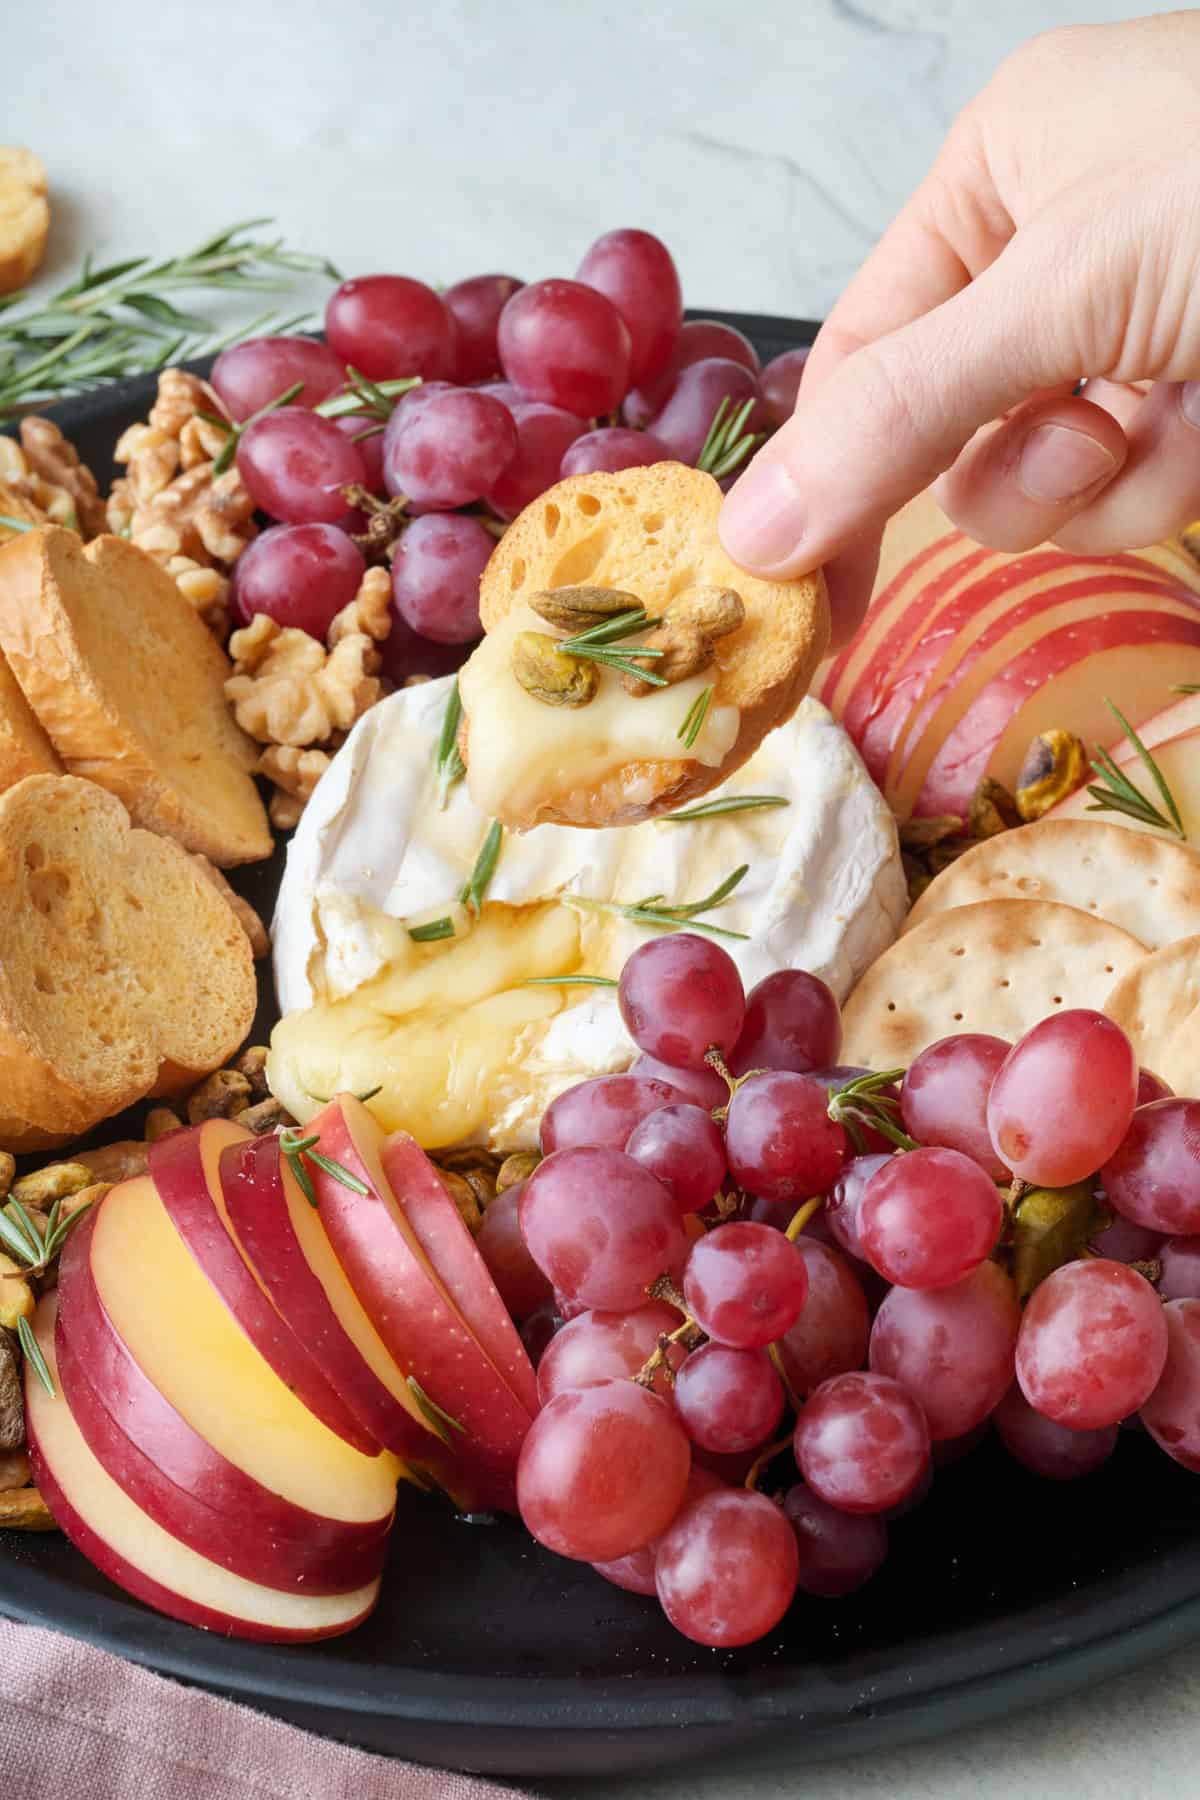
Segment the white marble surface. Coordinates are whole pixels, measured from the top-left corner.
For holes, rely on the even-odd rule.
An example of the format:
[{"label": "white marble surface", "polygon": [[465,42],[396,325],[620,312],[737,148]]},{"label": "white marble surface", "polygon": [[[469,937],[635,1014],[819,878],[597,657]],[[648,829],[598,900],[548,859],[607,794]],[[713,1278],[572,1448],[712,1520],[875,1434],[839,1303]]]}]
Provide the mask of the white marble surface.
[{"label": "white marble surface", "polygon": [[[251,0],[193,8],[177,1],[9,0],[3,14],[1,139],[35,145],[48,163],[56,202],[48,280],[71,269],[86,246],[113,254],[175,251],[237,217],[272,213],[292,243],[325,252],[347,271],[397,268],[441,281],[495,267],[529,277],[570,272],[595,234],[618,223],[659,230],[676,254],[691,304],[816,316],[827,307],[931,159],[951,118],[1008,49],[1039,28],[1153,10],[1107,0],[643,0],[636,6],[609,0],[443,0],[436,5],[379,0]],[[605,1786],[604,1794],[646,1800],[869,1800],[1013,1800],[1030,1794],[1052,1800],[1140,1800],[1194,1792],[1200,1653],[1185,1653],[1066,1705],[883,1757],[798,1770],[783,1755]]]}]

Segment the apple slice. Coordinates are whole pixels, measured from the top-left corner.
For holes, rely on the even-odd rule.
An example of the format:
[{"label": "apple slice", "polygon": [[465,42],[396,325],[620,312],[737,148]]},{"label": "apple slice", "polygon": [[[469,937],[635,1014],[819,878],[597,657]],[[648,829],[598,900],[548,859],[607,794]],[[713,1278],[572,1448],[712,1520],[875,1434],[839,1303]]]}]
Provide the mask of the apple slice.
[{"label": "apple slice", "polygon": [[383,1170],[413,1232],[445,1288],[481,1346],[531,1417],[539,1410],[536,1376],[522,1341],[470,1233],[429,1158],[410,1134],[397,1132],[382,1147]]},{"label": "apple slice", "polygon": [[[31,1366],[26,1368],[25,1401],[31,1463],[35,1481],[64,1534],[108,1577],[133,1596],[172,1617],[224,1635],[279,1642],[307,1641],[345,1633],[366,1618],[378,1600],[379,1578],[341,1593],[287,1592],[249,1580],[212,1561],[165,1531],[114,1481],[90,1449],[63,1395],[55,1347],[56,1294],[50,1293],[40,1303],[32,1325],[56,1391],[52,1398]],[[243,1522],[231,1517],[228,1529],[235,1532]]]},{"label": "apple slice", "polygon": [[178,1235],[150,1177],[139,1177],[112,1188],[96,1211],[89,1244],[89,1263],[98,1298],[121,1340],[156,1389],[214,1449],[264,1487],[324,1518],[358,1524],[384,1522],[391,1516],[400,1464],[388,1451],[366,1456],[327,1428],[267,1362],[239,1326]]},{"label": "apple slice", "polygon": [[[1176,803],[1188,845],[1200,853],[1200,727],[1171,739],[1153,742],[1139,726],[1139,733],[1154,759]],[[1093,811],[1093,801],[1086,784],[1054,808],[1049,816],[1100,818],[1133,830],[1165,835],[1159,827],[1143,823],[1115,810]],[[1113,752],[1114,762],[1158,805],[1162,806],[1157,792],[1134,747],[1127,739],[1123,739],[1124,750]]]}]

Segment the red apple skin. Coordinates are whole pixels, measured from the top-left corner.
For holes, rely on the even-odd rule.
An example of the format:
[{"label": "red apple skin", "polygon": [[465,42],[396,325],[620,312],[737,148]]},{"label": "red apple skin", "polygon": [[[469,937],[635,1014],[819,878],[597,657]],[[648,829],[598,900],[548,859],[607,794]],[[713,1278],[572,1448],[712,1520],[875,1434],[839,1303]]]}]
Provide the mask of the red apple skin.
[{"label": "red apple skin", "polygon": [[364,1196],[353,1191],[314,1164],[311,1171],[324,1228],[357,1295],[391,1354],[438,1406],[463,1428],[450,1437],[463,1462],[490,1488],[490,1507],[515,1511],[515,1465],[531,1419],[468,1328],[424,1258],[379,1163],[384,1134],[355,1097],[340,1094],[307,1125],[308,1134],[318,1134],[320,1154],[342,1165],[369,1189]]},{"label": "red apple skin", "polygon": [[468,1229],[429,1158],[410,1135],[398,1132],[386,1141],[382,1153],[383,1169],[422,1249],[481,1346],[531,1417],[539,1410],[536,1375],[520,1337]]},{"label": "red apple skin", "polygon": [[313,1353],[281,1315],[228,1230],[213,1194],[220,1194],[218,1170],[221,1151],[251,1135],[225,1120],[214,1119],[192,1129],[170,1133],[149,1147],[149,1173],[163,1205],[188,1250],[245,1335],[278,1376],[328,1429],[368,1456],[377,1453],[380,1445],[336,1390]]},{"label": "red apple skin", "polygon": [[210,1446],[152,1384],[115,1330],[92,1279],[89,1258],[94,1216],[84,1220],[71,1234],[60,1258],[56,1338],[64,1396],[88,1446],[115,1482],[160,1526],[209,1559],[262,1586],[333,1594],[354,1589],[377,1575],[385,1553],[392,1515],[363,1523],[326,1519],[265,1488]]}]

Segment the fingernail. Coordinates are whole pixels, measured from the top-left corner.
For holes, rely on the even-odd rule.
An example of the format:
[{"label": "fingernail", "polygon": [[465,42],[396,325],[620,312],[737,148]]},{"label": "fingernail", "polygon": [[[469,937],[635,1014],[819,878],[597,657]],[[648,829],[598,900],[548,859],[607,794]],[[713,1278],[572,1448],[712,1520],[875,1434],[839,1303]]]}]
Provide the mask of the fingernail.
[{"label": "fingernail", "polygon": [[1180,409],[1186,421],[1193,427],[1200,428],[1200,381],[1190,381],[1183,383],[1180,394]]},{"label": "fingernail", "polygon": [[724,549],[735,562],[753,570],[769,572],[798,556],[806,527],[806,511],[785,463],[777,459],[756,461],[734,486],[725,501],[719,519],[719,533]]},{"label": "fingernail", "polygon": [[1018,484],[1029,498],[1046,503],[1063,503],[1086,491],[1117,468],[1116,459],[1102,443],[1081,431],[1055,423],[1047,423],[1033,428],[1026,440],[1017,465]]}]

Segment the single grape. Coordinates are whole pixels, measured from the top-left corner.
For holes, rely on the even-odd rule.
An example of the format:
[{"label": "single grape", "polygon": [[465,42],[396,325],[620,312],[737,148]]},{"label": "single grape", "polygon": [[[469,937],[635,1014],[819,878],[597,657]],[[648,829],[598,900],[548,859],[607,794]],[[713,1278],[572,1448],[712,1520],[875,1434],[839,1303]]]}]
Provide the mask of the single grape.
[{"label": "single grape", "polygon": [[730,412],[736,412],[748,398],[756,403],[747,421],[746,430],[761,430],[763,418],[758,377],[739,363],[721,358],[711,358],[688,365],[682,370],[668,400],[648,427],[665,445],[671,457],[690,466],[695,463],[702,449],[721,401],[728,398]]},{"label": "single grape", "polygon": [[629,1380],[616,1380],[559,1394],[537,1415],[522,1446],[517,1473],[517,1503],[526,1528],[541,1544],[563,1556],[596,1563],[626,1556],[662,1533],[676,1515],[685,1493],[690,1465],[690,1446],[673,1410],[661,1398]]},{"label": "single grape", "polygon": [[1138,1079],[1138,1067],[1130,1041],[1116,1024],[1097,1011],[1069,1009],[1046,1018],[1030,1030],[1009,1053],[993,1081],[987,1108],[988,1128],[996,1154],[1011,1173],[1035,1185],[1062,1187],[1082,1180],[1109,1160],[1130,1127]]},{"label": "single grape", "polygon": [[794,412],[804,370],[810,351],[808,346],[783,351],[764,366],[760,377],[765,410],[770,428],[777,428],[785,424]]},{"label": "single grape", "polygon": [[413,630],[442,644],[466,644],[478,639],[482,630],[479,613],[479,583],[494,546],[494,540],[476,518],[460,514],[431,514],[414,520],[397,543],[392,560],[392,589],[395,609]]},{"label": "single grape", "polygon": [[480,382],[479,391],[493,396],[507,406],[511,413],[518,405],[530,403],[530,398],[512,383],[502,379]]},{"label": "single grape", "polygon": [[366,488],[374,495],[384,494],[383,457],[384,428],[381,423],[359,415],[340,415],[332,421],[341,434],[354,443],[363,461]]},{"label": "single grape", "polygon": [[508,1311],[515,1319],[524,1320],[554,1298],[552,1285],[533,1260],[521,1234],[519,1219],[519,1206],[523,1183],[518,1183],[497,1194],[484,1211],[483,1219],[475,1238],[476,1246]]},{"label": "single grape", "polygon": [[1095,1429],[1114,1424],[1139,1409],[1152,1392],[1162,1372],[1167,1349],[1164,1309],[1153,1287],[1135,1270],[1107,1259],[1090,1259],[1061,1266],[1039,1284],[1026,1305],[1017,1342],[1016,1373],[1025,1397],[1040,1413],[1071,1429]]},{"label": "single grape", "polygon": [[677,269],[667,247],[650,233],[632,228],[608,232],[591,245],[577,271],[577,280],[606,294],[627,326],[630,343],[630,360],[627,387],[652,379],[669,365],[683,318],[682,291]]},{"label": "single grape", "polygon": [[1200,1472],[1200,1300],[1191,1298],[1171,1300],[1161,1309],[1167,1348],[1160,1379],[1140,1408],[1142,1422],[1156,1442],[1176,1461],[1193,1472]]},{"label": "single grape", "polygon": [[423,399],[420,388],[395,407],[384,433],[384,478],[388,492],[430,507],[445,510],[474,503],[492,490],[517,453],[517,433],[512,414],[500,401],[478,389],[446,388]]},{"label": "single grape", "polygon": [[453,314],[435,290],[412,278],[395,275],[374,275],[347,280],[334,290],[325,309],[325,331],[328,342],[341,360],[374,380],[420,376],[428,380],[452,379],[456,371],[457,331]]},{"label": "single grape", "polygon": [[[661,1535],[628,1555],[611,1561],[593,1563],[593,1568],[607,1580],[625,1590],[648,1596],[656,1594],[655,1570]],[[726,1482],[693,1460],[680,1511],[710,1493],[725,1489]]]},{"label": "single grape", "polygon": [[681,1213],[695,1212],[710,1204],[725,1178],[727,1166],[723,1136],[708,1111],[689,1103],[677,1103],[653,1111],[636,1126],[625,1146],[627,1153],[657,1177],[672,1195]]},{"label": "single grape", "polygon": [[858,1218],[859,1235],[867,1260],[886,1279],[905,1288],[938,1289],[958,1282],[989,1255],[998,1237],[1004,1212],[996,1185],[974,1161],[956,1150],[923,1148],[893,1158],[872,1176],[863,1195]]},{"label": "single grape", "polygon": [[1163,1079],[1151,1071],[1144,1068],[1139,1068],[1136,1108],[1160,1099],[1173,1097],[1173,1091]]},{"label": "single grape", "polygon": [[524,285],[518,278],[502,274],[484,274],[459,281],[445,290],[442,299],[454,318],[457,329],[457,379],[464,383],[477,382],[496,374],[500,368],[497,334],[500,314],[508,299]]},{"label": "single grape", "polygon": [[[851,1082],[871,1073],[867,1068],[843,1065],[809,1071],[810,1078],[821,1083],[831,1097]],[[855,1124],[861,1147],[857,1154],[892,1154],[895,1147],[883,1133],[859,1120]],[[878,1096],[899,1104],[901,1092],[893,1083],[875,1090]]]},{"label": "single grape", "polygon": [[365,571],[363,556],[347,535],[332,524],[279,525],[265,530],[244,549],[235,566],[232,597],[235,614],[243,624],[262,612],[284,627],[296,627],[323,641],[336,614],[355,599]]},{"label": "single grape", "polygon": [[805,1262],[782,1233],[767,1225],[736,1221],[716,1227],[691,1247],[683,1273],[683,1293],[690,1315],[711,1338],[734,1347],[748,1349],[763,1346],[782,1336],[799,1318],[808,1288]]},{"label": "single grape", "polygon": [[[1116,1214],[1112,1224],[1092,1238],[1089,1247],[1100,1256],[1124,1263],[1150,1260],[1158,1255],[1165,1241],[1162,1233],[1149,1230]],[[1103,1194],[1097,1194],[1097,1199],[1103,1205]]]},{"label": "single grape", "polygon": [[540,1306],[519,1324],[519,1334],[533,1367],[537,1370],[548,1347],[564,1324],[556,1310],[552,1300]]},{"label": "single grape", "polygon": [[662,1081],[676,1088],[680,1096],[710,1111],[725,1107],[729,1098],[729,1089],[723,1078],[708,1065],[695,1070],[678,1068],[642,1052],[632,1063],[628,1072],[632,1075],[647,1077]]},{"label": "single grape", "polygon": [[835,1063],[841,1044],[842,1029],[838,1004],[832,992],[821,979],[803,970],[779,970],[759,981],[747,996],[744,1026],[730,1057],[730,1068],[736,1077],[754,1070],[781,1070],[803,1073]]},{"label": "single grape", "polygon": [[782,1071],[753,1076],[737,1089],[730,1101],[726,1127],[726,1145],[730,1168],[739,1185],[760,1198],[800,1202],[828,1191],[845,1159],[849,1144],[843,1127],[828,1118],[826,1090],[819,1083],[803,1075]]},{"label": "single grape", "polygon": [[794,1245],[807,1274],[806,1299],[797,1321],[778,1339],[777,1350],[790,1386],[795,1394],[804,1396],[835,1375],[860,1369],[866,1360],[870,1327],[868,1308],[862,1286],[839,1251],[808,1237],[805,1231]]},{"label": "single grape", "polygon": [[862,1203],[868,1184],[876,1172],[891,1162],[893,1154],[890,1150],[886,1153],[874,1153],[852,1157],[840,1171],[833,1182],[821,1213],[835,1239],[848,1254],[864,1262],[868,1259],[861,1241],[859,1221]]},{"label": "single grape", "polygon": [[1167,1239],[1157,1253],[1161,1266],[1161,1275],[1156,1285],[1163,1300],[1191,1299],[1200,1298],[1200,1236],[1181,1236]]},{"label": "single grape", "polygon": [[359,448],[344,437],[333,422],[302,408],[282,407],[244,428],[236,454],[237,468],[255,506],[287,524],[334,523],[346,517],[347,505],[340,489],[349,484],[365,485],[365,468]]},{"label": "single grape", "polygon": [[513,404],[511,411],[517,433],[517,450],[514,458],[486,496],[488,505],[501,519],[512,519],[558,481],[563,457],[568,448],[586,430],[586,422],[575,414],[534,400]]},{"label": "single grape", "polygon": [[503,375],[533,398],[587,418],[611,413],[619,404],[629,384],[631,349],[629,331],[609,297],[578,281],[550,279],[525,286],[508,300],[499,318],[498,342]]},{"label": "single grape", "polygon": [[554,1306],[561,1323],[565,1325],[590,1310],[582,1301],[569,1297],[555,1287],[554,1291]]},{"label": "single grape", "polygon": [[674,351],[666,368],[657,376],[629,392],[622,405],[622,416],[626,424],[636,429],[643,429],[664,406],[672,392],[682,369],[702,360],[715,358],[733,360],[757,375],[760,367],[758,353],[748,339],[735,328],[718,320],[684,320],[678,332]]},{"label": "single grape", "polygon": [[744,1020],[745,1000],[738,968],[728,953],[713,941],[692,933],[676,932],[647,940],[627,959],[621,974],[617,999],[625,1026],[640,1049],[667,1063],[695,1069],[704,1067],[705,1052],[714,1047],[727,1055],[738,1038]]},{"label": "single grape", "polygon": [[[655,1351],[660,1336],[672,1333],[681,1323],[679,1315],[663,1302],[652,1302],[630,1313],[586,1311],[565,1324],[545,1351],[538,1373],[538,1393],[543,1406],[559,1393],[609,1380],[634,1377]],[[688,1352],[678,1343],[667,1352],[667,1362],[653,1377],[653,1390],[669,1402],[673,1393],[667,1371],[680,1369]]]},{"label": "single grape", "polygon": [[785,1409],[785,1394],[777,1372],[763,1349],[739,1349],[711,1341],[690,1354],[677,1373],[674,1391],[675,1405],[684,1428],[693,1443],[715,1453],[728,1454],[762,1447],[772,1437]]},{"label": "single grape", "polygon": [[393,606],[391,631],[379,646],[383,676],[394,687],[404,686],[410,676],[418,675],[437,678],[453,672],[461,666],[468,651],[462,644],[444,645],[417,634]]},{"label": "single grape", "polygon": [[1124,1218],[1165,1235],[1200,1234],[1200,1099],[1167,1098],[1136,1109],[1126,1136],[1101,1169],[1101,1179],[1108,1201]]},{"label": "single grape", "polygon": [[345,367],[330,345],[305,337],[282,335],[250,339],[224,349],[214,362],[210,381],[230,417],[238,423],[265,407],[298,382],[304,383],[303,390],[288,404],[311,409],[343,387],[346,381]]},{"label": "single grape", "polygon": [[683,1261],[687,1242],[678,1208],[664,1186],[639,1164],[615,1149],[590,1147],[560,1150],[546,1157],[524,1184],[519,1207],[520,1228],[534,1260],[560,1292],[588,1307],[609,1311],[631,1311],[648,1303],[647,1286]]},{"label": "single grape", "polygon": [[964,1153],[995,1179],[1007,1179],[1008,1171],[992,1145],[987,1122],[988,1096],[994,1079],[1011,1048],[1005,1040],[984,1034],[964,1033],[937,1040],[918,1055],[905,1074],[901,1090],[901,1118],[905,1132],[921,1145],[943,1147]]},{"label": "single grape", "polygon": [[667,448],[651,433],[620,427],[607,427],[585,433],[574,441],[563,456],[560,471],[561,477],[598,472],[615,472],[632,467],[648,466],[669,459]]},{"label": "single grape", "polygon": [[663,1080],[631,1074],[594,1077],[565,1090],[548,1106],[541,1121],[540,1145],[544,1154],[582,1145],[624,1149],[632,1132],[641,1121],[661,1107],[681,1101],[680,1091]]},{"label": "single grape", "polygon": [[932,1292],[894,1286],[882,1303],[871,1330],[870,1369],[894,1379],[919,1400],[934,1441],[955,1440],[977,1428],[995,1408],[1013,1381],[1015,1350],[1022,1316],[1012,1281],[998,1265],[986,1260],[959,1282]]},{"label": "single grape", "polygon": [[662,1538],[656,1562],[656,1588],[666,1617],[684,1635],[702,1644],[723,1649],[756,1641],[774,1628],[787,1610],[796,1590],[799,1555],[794,1531],[781,1510],[761,1494],[742,1488],[713,1493],[685,1508]]},{"label": "single grape", "polygon": [[906,1499],[925,1477],[930,1461],[929,1429],[920,1405],[898,1382],[873,1371],[841,1374],[822,1384],[808,1399],[798,1418],[794,1435],[794,1453],[803,1479],[826,1503],[853,1514],[886,1512]]},{"label": "single grape", "polygon": [[798,1586],[801,1592],[822,1597],[839,1597],[859,1589],[875,1574],[885,1559],[888,1546],[887,1526],[881,1517],[870,1514],[856,1516],[834,1508],[807,1487],[797,1483],[785,1496],[783,1510],[796,1535],[799,1554]]},{"label": "single grape", "polygon": [[1014,1458],[1040,1477],[1055,1481],[1068,1481],[1090,1474],[1108,1460],[1117,1444],[1119,1427],[1115,1425],[1089,1430],[1070,1429],[1044,1416],[1029,1404],[1015,1381],[992,1415],[996,1428],[1005,1447]]}]

